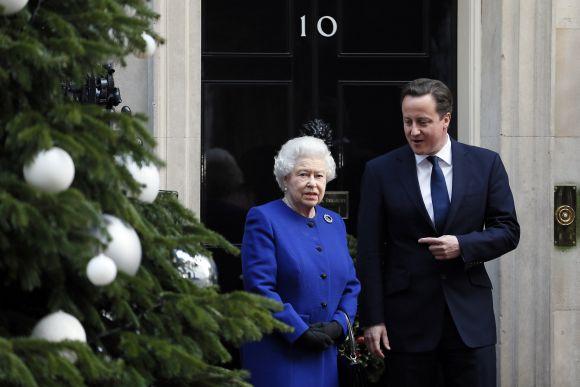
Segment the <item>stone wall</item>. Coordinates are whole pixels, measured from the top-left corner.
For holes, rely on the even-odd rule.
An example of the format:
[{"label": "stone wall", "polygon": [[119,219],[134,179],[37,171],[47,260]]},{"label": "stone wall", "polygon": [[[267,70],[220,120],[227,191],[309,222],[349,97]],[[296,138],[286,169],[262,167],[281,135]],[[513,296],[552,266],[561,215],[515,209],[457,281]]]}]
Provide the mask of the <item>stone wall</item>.
[{"label": "stone wall", "polygon": [[[575,185],[580,192],[580,0],[556,0],[554,7],[554,64],[555,68],[554,81],[554,118],[553,135],[551,143],[552,163],[552,181],[554,185]],[[552,331],[551,378],[552,386],[580,386],[580,246],[554,249],[551,255],[551,313]],[[580,236],[580,228],[576,229]]]},{"label": "stone wall", "polygon": [[180,202],[197,213],[199,212],[201,171],[201,18],[201,0],[159,0],[154,2],[154,9],[162,16],[155,29],[168,41],[158,49],[154,59],[153,74],[154,83],[153,112],[154,135],[158,143],[157,154],[168,163],[162,174],[162,189],[178,191]]},{"label": "stone wall", "polygon": [[580,2],[576,0],[533,1],[523,0],[503,0],[502,2],[482,1],[482,48],[481,145],[499,151],[508,171],[516,202],[522,233],[519,249],[489,266],[495,275],[496,311],[498,315],[499,341],[498,349],[500,386],[580,386],[579,272],[580,254],[577,247],[556,249],[553,244],[553,186],[563,184],[580,185],[580,110],[577,106],[580,99],[580,78],[578,70],[580,61]]}]

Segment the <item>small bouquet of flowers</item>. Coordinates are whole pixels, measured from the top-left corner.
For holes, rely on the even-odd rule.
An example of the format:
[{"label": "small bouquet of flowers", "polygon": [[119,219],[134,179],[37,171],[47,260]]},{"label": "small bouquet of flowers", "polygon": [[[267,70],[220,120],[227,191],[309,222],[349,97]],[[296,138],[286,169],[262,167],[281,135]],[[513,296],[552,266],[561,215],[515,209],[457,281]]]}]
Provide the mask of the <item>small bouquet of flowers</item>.
[{"label": "small bouquet of flowers", "polygon": [[[367,382],[371,384],[378,382],[385,370],[385,365],[383,359],[371,354],[365,344],[359,324],[358,319],[356,319],[353,325],[353,329],[355,333],[355,353],[357,361],[361,366],[364,371],[364,376]],[[349,338],[347,338],[343,344],[339,346],[338,350],[340,356],[349,357],[349,350],[347,349],[350,345],[348,342]]]}]

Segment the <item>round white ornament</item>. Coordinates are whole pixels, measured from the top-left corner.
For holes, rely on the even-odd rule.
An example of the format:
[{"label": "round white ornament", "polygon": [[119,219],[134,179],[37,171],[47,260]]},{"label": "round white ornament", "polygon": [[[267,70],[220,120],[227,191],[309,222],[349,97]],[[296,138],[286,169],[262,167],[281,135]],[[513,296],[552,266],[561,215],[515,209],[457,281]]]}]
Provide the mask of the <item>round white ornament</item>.
[{"label": "round white ornament", "polygon": [[103,253],[114,261],[118,270],[123,272],[132,276],[136,274],[140,265],[142,252],[140,240],[135,230],[129,225],[117,218],[111,215],[105,214],[104,218],[107,225],[107,230],[111,238],[111,240]]},{"label": "round white ornament", "polygon": [[43,191],[51,193],[55,193],[63,191],[69,188],[74,178],[75,172],[75,168],[74,163],[70,155],[64,150],[58,147],[54,147],[47,150],[40,151],[29,164],[25,165],[23,169],[24,177],[27,183]]},{"label": "round white ornament", "polygon": [[86,342],[86,334],[84,328],[76,317],[62,311],[57,311],[46,316],[39,321],[32,330],[31,337],[43,339],[52,342],[58,342],[68,340]]},{"label": "round white ornament", "polygon": [[136,181],[143,186],[139,195],[138,194],[138,199],[144,202],[151,203],[154,201],[158,194],[160,185],[160,176],[158,168],[152,164],[142,165],[140,168],[133,160],[129,159],[125,165],[128,170],[134,179]]},{"label": "round white ornament", "polygon": [[109,284],[113,282],[116,277],[117,273],[117,267],[115,263],[112,259],[105,255],[101,253],[91,259],[87,265],[86,272],[88,278],[90,282],[96,286],[104,286]]},{"label": "round white ornament", "polygon": [[4,8],[0,12],[4,15],[11,15],[17,13],[23,9],[27,4],[29,0],[0,0],[0,7]]},{"label": "round white ornament", "polygon": [[138,51],[134,54],[139,58],[143,59],[151,57],[155,53],[156,49],[156,43],[153,37],[148,34],[144,32],[141,35],[143,40],[145,41],[145,50],[143,51]]},{"label": "round white ornament", "polygon": [[133,17],[135,16],[137,12],[136,9],[128,5],[126,5],[124,6],[125,14],[129,17]]},{"label": "round white ornament", "polygon": [[[86,343],[86,333],[81,323],[73,316],[62,311],[57,311],[46,316],[39,321],[32,330],[31,337],[43,339],[52,342],[58,342],[66,340],[77,341]],[[71,350],[63,350],[58,353],[74,364],[77,360],[77,356],[75,352]]]}]

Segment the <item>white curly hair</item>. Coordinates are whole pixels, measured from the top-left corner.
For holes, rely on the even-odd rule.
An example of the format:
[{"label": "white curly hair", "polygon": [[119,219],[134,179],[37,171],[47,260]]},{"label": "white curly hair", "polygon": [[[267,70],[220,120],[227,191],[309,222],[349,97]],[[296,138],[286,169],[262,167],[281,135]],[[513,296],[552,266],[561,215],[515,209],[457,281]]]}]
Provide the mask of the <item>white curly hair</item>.
[{"label": "white curly hair", "polygon": [[328,183],[336,177],[336,165],[330,151],[325,143],[321,139],[309,136],[303,136],[294,138],[288,141],[283,145],[274,159],[274,175],[281,190],[284,190],[284,178],[292,172],[297,162],[302,158],[311,158],[324,160],[326,165],[326,182]]}]

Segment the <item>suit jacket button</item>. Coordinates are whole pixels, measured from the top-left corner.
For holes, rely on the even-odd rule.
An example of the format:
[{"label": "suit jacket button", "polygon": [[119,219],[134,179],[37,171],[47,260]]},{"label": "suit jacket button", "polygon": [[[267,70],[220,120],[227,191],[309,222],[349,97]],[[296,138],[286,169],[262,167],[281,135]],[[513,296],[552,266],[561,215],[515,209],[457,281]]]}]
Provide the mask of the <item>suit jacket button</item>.
[{"label": "suit jacket button", "polygon": [[313,228],[314,226],[314,222],[310,221],[309,222],[308,220],[307,225],[309,228]]},{"label": "suit jacket button", "polygon": [[321,306],[322,308],[326,308],[327,307],[327,303],[325,302],[321,302]]},{"label": "suit jacket button", "polygon": [[323,250],[322,246],[318,245],[320,246],[316,246],[316,250],[319,252],[321,252]]},{"label": "suit jacket button", "polygon": [[320,278],[325,279],[327,278],[327,274],[326,273],[322,273],[321,275],[320,273]]}]

